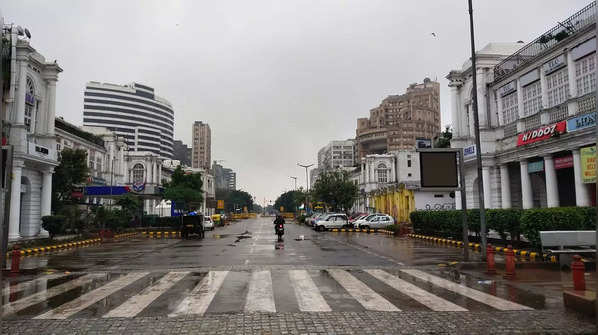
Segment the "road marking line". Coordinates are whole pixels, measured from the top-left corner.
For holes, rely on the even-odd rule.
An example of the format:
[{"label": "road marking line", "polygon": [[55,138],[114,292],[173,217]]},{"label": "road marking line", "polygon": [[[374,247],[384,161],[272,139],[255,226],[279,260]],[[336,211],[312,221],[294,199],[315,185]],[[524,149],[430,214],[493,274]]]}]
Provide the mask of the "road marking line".
[{"label": "road marking line", "polygon": [[103,299],[139,279],[149,274],[149,272],[138,272],[136,273],[130,273],[114,280],[94,290],[80,296],[73,300],[34,318],[35,319],[65,319]]},{"label": "road marking line", "polygon": [[327,271],[343,288],[365,308],[368,310],[379,311],[401,311],[398,308],[370,288],[365,284],[346,271],[338,269],[328,269]]},{"label": "road marking line", "polygon": [[4,305],[2,316],[4,317],[51,298],[71,290],[75,288],[92,282],[96,278],[107,275],[104,273],[95,273],[93,274],[88,274],[65,283],[23,298],[14,302]]},{"label": "road marking line", "polygon": [[214,297],[220,288],[229,271],[210,271],[183,300],[169,316],[170,317],[186,316],[191,314],[200,316],[204,315]]},{"label": "road marking line", "polygon": [[499,310],[534,310],[532,308],[509,301],[471,288],[464,286],[419,270],[411,269],[406,269],[401,271],[412,276],[431,283],[437,286],[462,295],[466,297],[490,306]]},{"label": "road marking line", "polygon": [[133,317],[140,313],[145,308],[153,302],[157,298],[173,286],[190,272],[169,272],[158,281],[152,285],[146,287],[143,291],[138,294],[133,296],[116,308],[104,315],[103,318],[120,317]]},{"label": "road marking line", "polygon": [[434,311],[467,311],[467,309],[441,298],[422,289],[396,276],[392,275],[385,271],[377,269],[364,270],[369,274],[400,292],[408,296],[424,305]]},{"label": "road marking line", "polygon": [[270,271],[253,271],[246,299],[245,312],[276,312],[275,304],[273,294],[272,283]]},{"label": "road marking line", "polygon": [[26,291],[32,289],[34,289],[41,284],[46,281],[68,276],[65,274],[62,273],[58,274],[52,274],[48,275],[28,281],[22,282],[15,285],[10,285],[7,281],[2,293],[4,297],[8,297],[12,294],[18,293],[22,291]]},{"label": "road marking line", "polygon": [[293,286],[300,310],[304,312],[329,312],[331,309],[321,294],[306,270],[290,270],[289,275]]}]

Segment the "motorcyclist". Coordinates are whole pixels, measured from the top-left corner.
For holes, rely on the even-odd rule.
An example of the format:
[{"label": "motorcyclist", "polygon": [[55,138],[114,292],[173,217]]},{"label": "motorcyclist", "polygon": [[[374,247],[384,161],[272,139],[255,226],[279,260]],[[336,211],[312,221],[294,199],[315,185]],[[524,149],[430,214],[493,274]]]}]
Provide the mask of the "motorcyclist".
[{"label": "motorcyclist", "polygon": [[276,228],[278,224],[282,224],[284,227],[285,222],[284,217],[281,215],[277,215],[277,216],[273,223],[274,224],[275,232],[276,234]]}]

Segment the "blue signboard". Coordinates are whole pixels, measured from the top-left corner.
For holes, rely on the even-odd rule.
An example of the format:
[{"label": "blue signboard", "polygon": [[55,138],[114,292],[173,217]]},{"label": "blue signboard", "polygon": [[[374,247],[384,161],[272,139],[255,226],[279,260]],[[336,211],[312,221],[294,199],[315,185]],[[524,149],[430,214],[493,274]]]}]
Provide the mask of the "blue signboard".
[{"label": "blue signboard", "polygon": [[540,172],[544,170],[544,161],[542,160],[539,161],[531,162],[528,163],[528,173],[531,173]]},{"label": "blue signboard", "polygon": [[567,131],[570,132],[581,130],[587,128],[596,126],[596,117],[597,115],[596,112],[586,114],[567,120]]}]

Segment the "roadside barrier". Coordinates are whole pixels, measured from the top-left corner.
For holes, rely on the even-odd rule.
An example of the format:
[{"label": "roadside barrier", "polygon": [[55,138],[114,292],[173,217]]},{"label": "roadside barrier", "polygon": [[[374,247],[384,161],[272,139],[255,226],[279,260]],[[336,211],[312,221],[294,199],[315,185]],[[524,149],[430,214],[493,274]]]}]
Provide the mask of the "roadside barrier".
[{"label": "roadside barrier", "polygon": [[580,255],[574,255],[573,258],[574,259],[571,265],[572,274],[573,278],[574,290],[579,291],[585,291],[586,287],[585,280],[585,266]]},{"label": "roadside barrier", "polygon": [[515,279],[515,256],[511,245],[508,245],[507,250],[505,253],[505,273],[502,277],[509,280],[511,280]]},{"label": "roadside barrier", "polygon": [[181,237],[181,232],[179,231],[141,231],[142,237],[153,238],[177,238]]},{"label": "roadside barrier", "polygon": [[335,228],[330,230],[333,232],[354,232],[375,233],[380,233],[385,234],[392,235],[396,234],[392,231],[390,231],[382,229],[368,229],[348,228]]},{"label": "roadside barrier", "polygon": [[[518,256],[521,261],[525,261],[529,259],[529,261],[535,261],[539,258],[540,261],[545,261],[553,263],[558,263],[557,257],[544,253],[540,253],[528,250],[512,249],[511,250],[514,256]],[[448,246],[463,247],[463,242],[450,239],[440,238],[436,237],[417,234],[407,234],[408,237],[425,241],[436,243],[445,244]],[[502,253],[505,257],[509,249],[510,248],[500,247],[493,247],[494,254]],[[478,243],[468,242],[468,247],[476,251],[481,252],[481,245]],[[488,254],[488,247],[486,250]]]},{"label": "roadside barrier", "polygon": [[[61,251],[78,247],[86,247],[95,244],[101,243],[101,238],[93,238],[79,241],[67,242],[59,244],[55,244],[46,246],[38,246],[19,250],[18,252],[20,256],[26,256],[45,253],[57,251]],[[9,257],[14,253],[14,249],[12,252],[7,252],[6,256]]]},{"label": "roadside barrier", "polygon": [[488,243],[486,252],[487,258],[487,269],[486,274],[491,275],[495,275],[496,273],[494,255],[494,249],[493,249],[491,244],[489,244]]},{"label": "roadside barrier", "polygon": [[19,273],[20,262],[21,254],[19,250],[19,246],[18,245],[14,245],[13,247],[12,256],[11,269],[11,273]]}]

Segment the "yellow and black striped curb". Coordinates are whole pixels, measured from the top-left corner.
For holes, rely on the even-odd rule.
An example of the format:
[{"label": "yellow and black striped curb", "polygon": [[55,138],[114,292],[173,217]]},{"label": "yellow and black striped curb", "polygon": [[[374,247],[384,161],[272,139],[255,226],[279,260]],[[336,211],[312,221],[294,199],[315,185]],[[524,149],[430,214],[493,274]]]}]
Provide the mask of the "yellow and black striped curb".
[{"label": "yellow and black striped curb", "polygon": [[[517,249],[512,249],[515,255],[525,259],[529,259],[530,261],[534,261],[540,258],[543,260],[549,260],[550,262],[557,263],[558,261],[558,257],[549,254],[543,253],[539,253],[534,251]],[[435,243],[443,244],[448,246],[463,247],[463,242],[450,239],[440,238],[432,236],[421,235],[417,234],[408,234],[409,237],[423,240]],[[479,243],[475,243],[469,242],[468,247],[476,251],[481,251],[481,246]],[[502,247],[494,247],[496,253],[500,253],[505,254],[509,248]]]},{"label": "yellow and black striped curb", "polygon": [[[75,248],[79,247],[88,246],[94,244],[101,243],[101,238],[95,238],[93,239],[88,239],[80,241],[67,242],[60,244],[51,245],[45,246],[40,246],[22,249],[20,251],[20,255],[23,256],[35,254],[45,253]],[[7,252],[7,257],[12,255],[12,251]]]},{"label": "yellow and black striped curb", "polygon": [[337,229],[339,228],[335,228],[330,230],[330,231],[335,232],[356,232],[375,233],[381,233],[390,235],[394,235],[394,233],[395,232],[382,229],[368,229],[348,228],[343,228]]},{"label": "yellow and black striped curb", "polygon": [[130,233],[115,234],[114,237],[116,239],[128,238],[133,237],[139,233],[137,232],[128,232]]},{"label": "yellow and black striped curb", "polygon": [[143,231],[141,233],[143,237],[154,238],[176,238],[181,237],[181,232],[179,231],[148,231],[150,232]]}]

